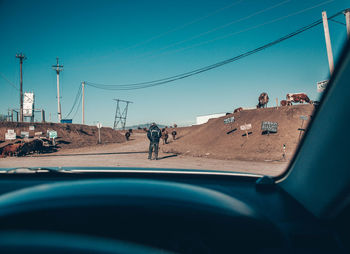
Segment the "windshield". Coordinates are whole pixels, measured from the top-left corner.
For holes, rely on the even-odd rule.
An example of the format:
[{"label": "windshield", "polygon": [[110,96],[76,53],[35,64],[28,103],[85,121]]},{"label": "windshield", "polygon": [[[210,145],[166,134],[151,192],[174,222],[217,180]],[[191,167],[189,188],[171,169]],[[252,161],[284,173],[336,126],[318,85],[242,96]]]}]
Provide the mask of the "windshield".
[{"label": "windshield", "polygon": [[171,169],[249,173],[275,176],[284,172],[292,158],[322,97],[325,88],[349,32],[349,2],[345,0],[309,1],[285,0],[254,1],[250,0],[206,1],[61,1],[57,4],[49,1],[32,1],[0,0],[0,28],[2,32],[0,68],[0,169],[23,168],[92,167],[97,171],[104,167],[127,168],[131,170],[150,168],[167,171]]}]

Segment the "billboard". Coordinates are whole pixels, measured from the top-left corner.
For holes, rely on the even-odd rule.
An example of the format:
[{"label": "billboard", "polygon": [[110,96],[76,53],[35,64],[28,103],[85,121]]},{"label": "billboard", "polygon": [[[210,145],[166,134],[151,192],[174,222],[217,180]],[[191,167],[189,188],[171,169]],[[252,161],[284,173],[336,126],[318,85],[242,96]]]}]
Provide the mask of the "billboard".
[{"label": "billboard", "polygon": [[29,117],[33,116],[34,104],[34,93],[31,93],[25,92],[23,98],[23,116],[28,117]]}]

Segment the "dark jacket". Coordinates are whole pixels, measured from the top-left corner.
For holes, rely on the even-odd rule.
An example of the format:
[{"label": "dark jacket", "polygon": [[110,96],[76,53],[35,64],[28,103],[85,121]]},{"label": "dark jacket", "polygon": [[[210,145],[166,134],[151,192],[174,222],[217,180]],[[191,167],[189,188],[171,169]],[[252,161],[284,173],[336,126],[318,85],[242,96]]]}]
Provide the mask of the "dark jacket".
[{"label": "dark jacket", "polygon": [[152,125],[149,129],[147,133],[147,135],[148,139],[152,142],[156,142],[158,143],[160,138],[162,134],[161,135],[161,130],[156,125]]}]

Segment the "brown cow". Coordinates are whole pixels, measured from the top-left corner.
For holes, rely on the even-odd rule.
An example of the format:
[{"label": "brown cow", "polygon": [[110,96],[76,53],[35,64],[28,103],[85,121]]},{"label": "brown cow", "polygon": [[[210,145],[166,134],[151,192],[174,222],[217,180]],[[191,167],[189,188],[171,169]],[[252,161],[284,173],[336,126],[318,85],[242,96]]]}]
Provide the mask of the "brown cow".
[{"label": "brown cow", "polygon": [[305,93],[289,93],[286,95],[286,99],[288,103],[289,101],[291,105],[292,102],[297,103],[304,103],[304,102],[312,104],[312,102],[309,98]]},{"label": "brown cow", "polygon": [[280,103],[281,106],[289,106],[293,104],[289,101],[285,100],[281,100]]},{"label": "brown cow", "polygon": [[243,111],[243,108],[241,107],[237,108],[234,110],[234,113],[237,113]]},{"label": "brown cow", "polygon": [[22,144],[9,144],[4,147],[3,146],[1,157],[3,158],[7,156],[13,156],[18,154],[20,149],[22,146]]},{"label": "brown cow", "polygon": [[43,141],[38,139],[34,139],[33,141],[27,142],[23,144],[22,145],[18,153],[18,156],[24,156],[31,153],[42,153],[44,148],[43,143]]},{"label": "brown cow", "polygon": [[255,107],[259,108],[263,108],[267,107],[267,103],[269,102],[269,98],[267,93],[263,92],[264,93],[261,93],[258,99],[258,105]]}]

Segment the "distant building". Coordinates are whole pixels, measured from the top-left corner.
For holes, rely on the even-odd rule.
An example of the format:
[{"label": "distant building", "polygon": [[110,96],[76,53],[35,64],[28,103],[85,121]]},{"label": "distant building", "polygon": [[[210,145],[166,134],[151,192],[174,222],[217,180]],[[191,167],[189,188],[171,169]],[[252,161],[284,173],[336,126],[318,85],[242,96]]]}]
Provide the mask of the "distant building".
[{"label": "distant building", "polygon": [[217,113],[213,114],[197,116],[196,119],[196,125],[204,124],[204,123],[208,122],[209,119],[218,118],[226,115],[226,113]]}]

